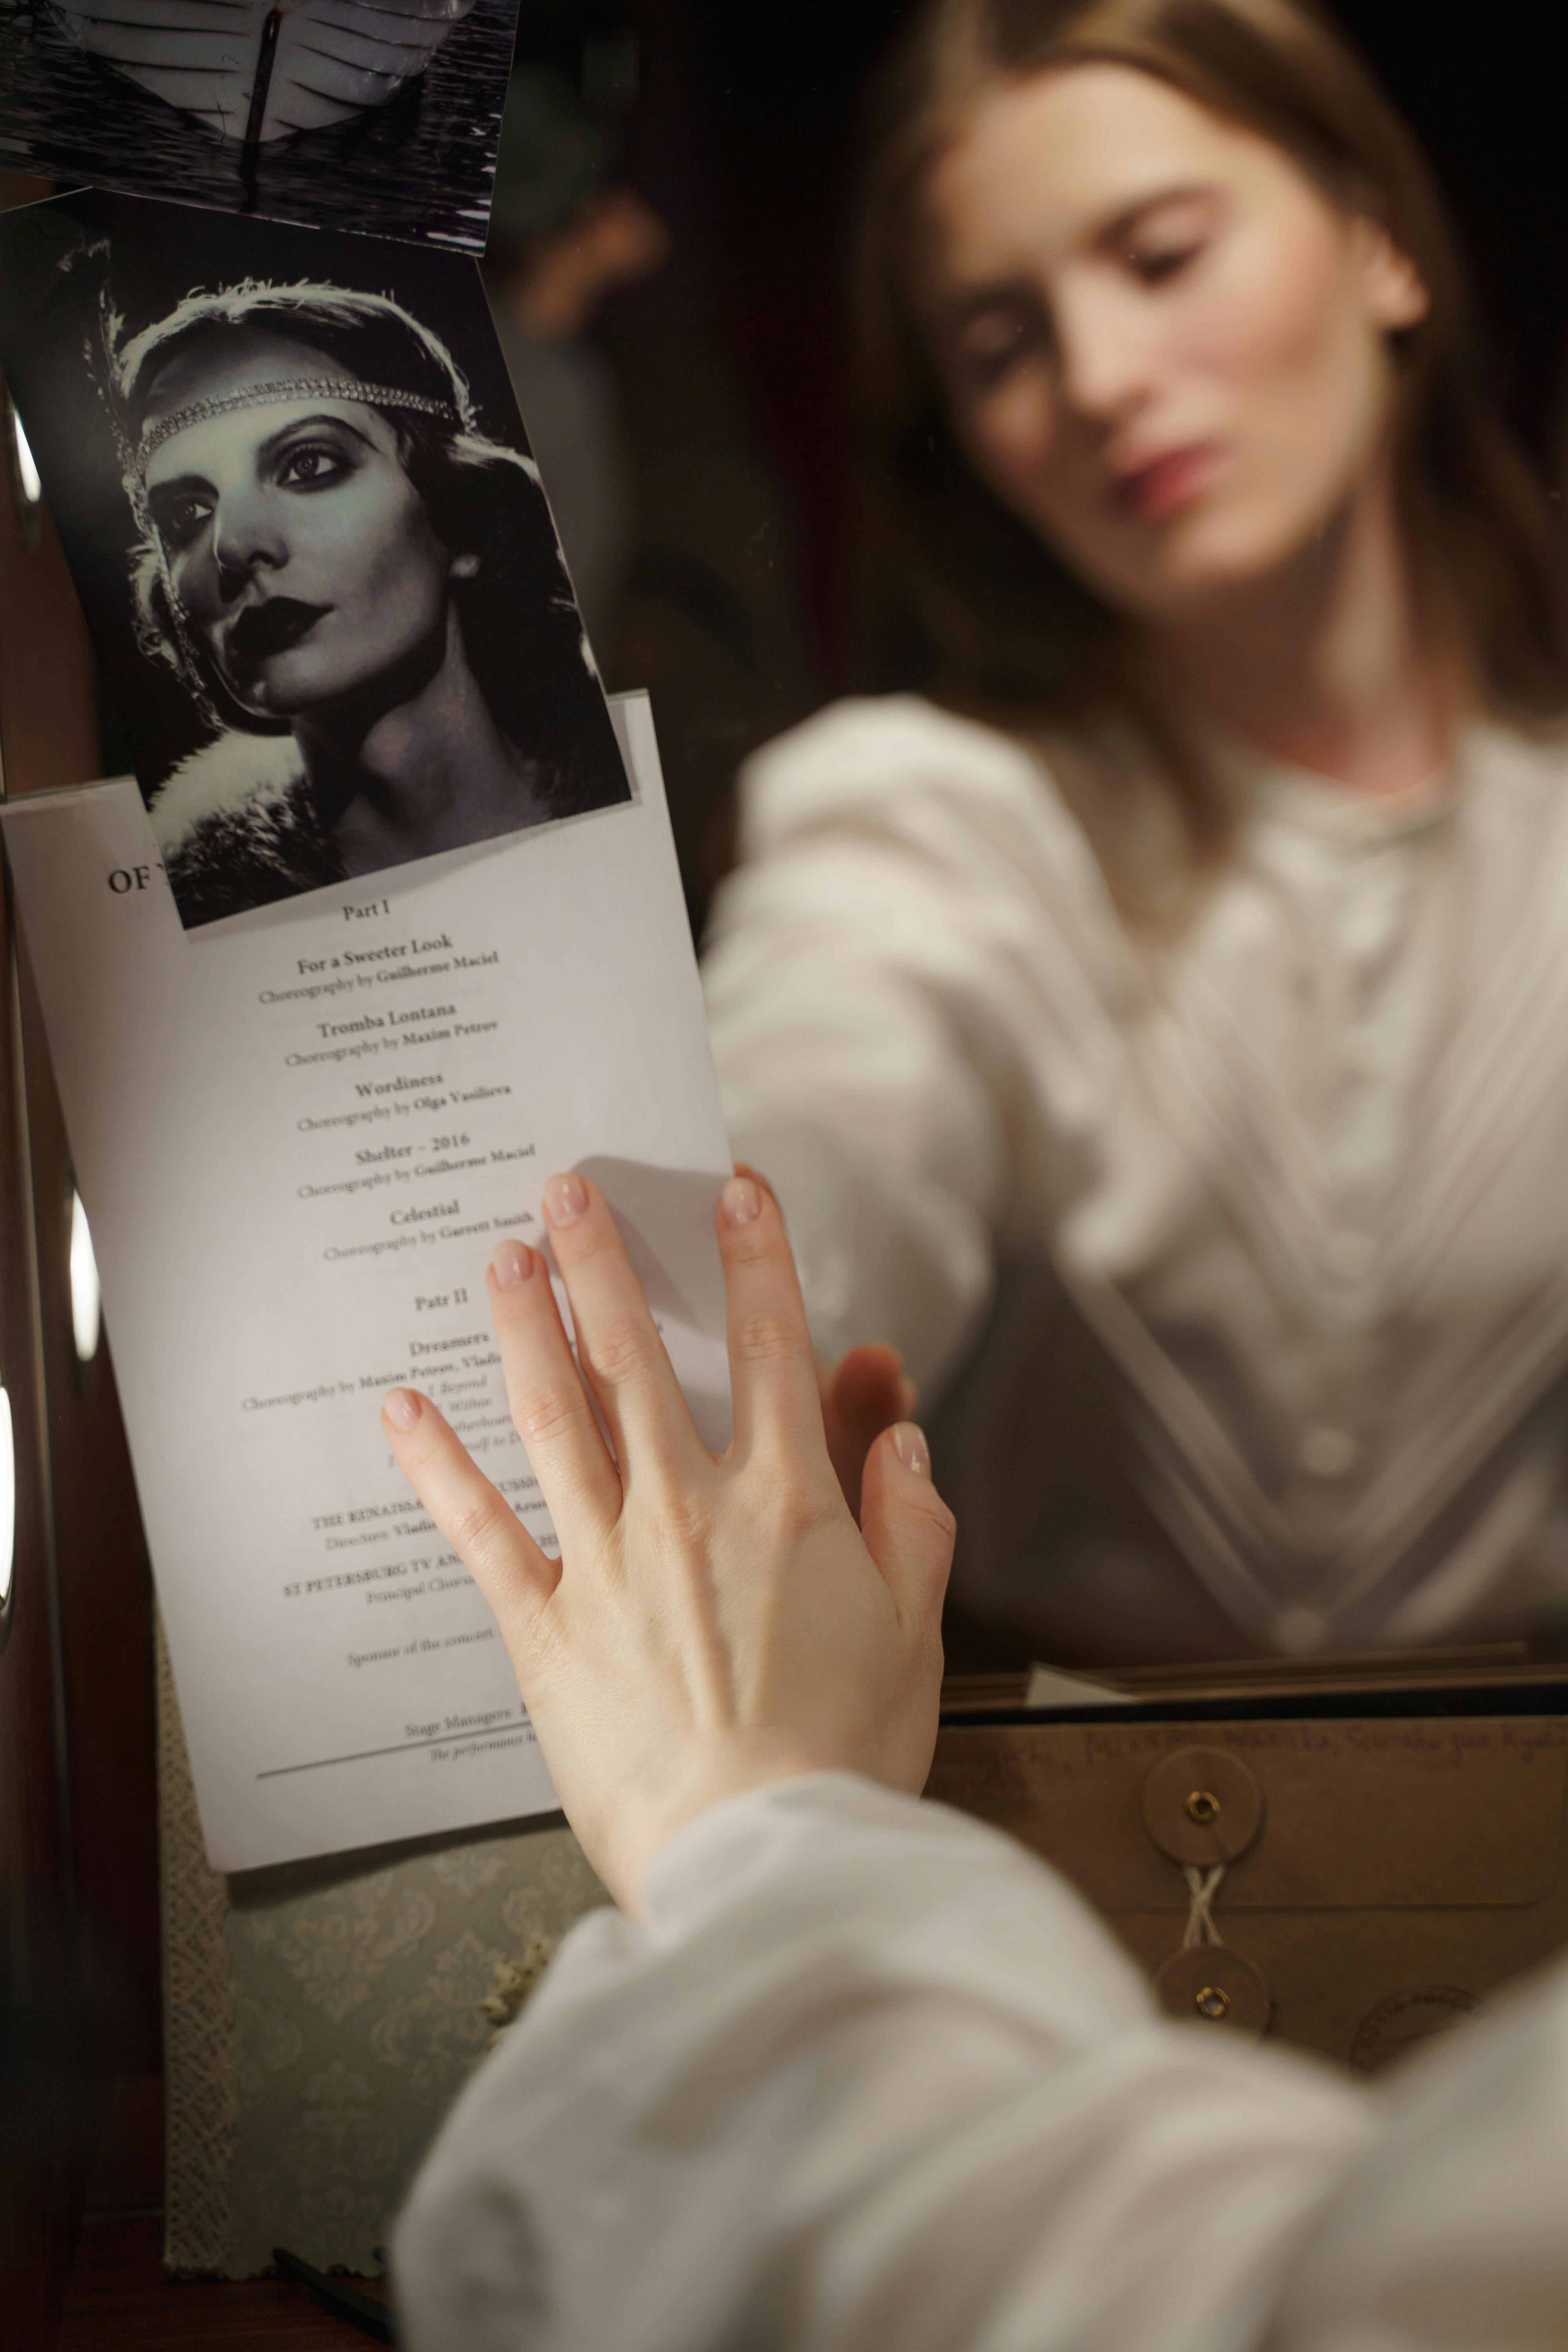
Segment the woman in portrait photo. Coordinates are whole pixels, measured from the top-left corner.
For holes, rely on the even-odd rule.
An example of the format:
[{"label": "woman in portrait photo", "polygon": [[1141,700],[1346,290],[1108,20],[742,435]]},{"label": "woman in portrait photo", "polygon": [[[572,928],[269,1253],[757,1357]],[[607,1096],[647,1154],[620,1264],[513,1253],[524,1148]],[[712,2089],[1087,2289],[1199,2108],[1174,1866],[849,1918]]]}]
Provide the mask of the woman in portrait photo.
[{"label": "woman in portrait photo", "polygon": [[[920,689],[838,703],[757,755],[742,780],[740,868],[721,892],[708,943],[707,1001],[734,1149],[778,1185],[825,1365],[863,1342],[894,1342],[931,1406],[962,1370],[932,1442],[958,1521],[959,1662],[1104,1664],[1568,1638],[1568,672],[1562,552],[1546,502],[1491,399],[1454,236],[1422,155],[1332,17],[1306,0],[937,0],[913,21],[885,81],[865,188],[854,310],[872,503],[901,645],[924,644]],[[885,1417],[910,1408],[885,1358]]]},{"label": "woman in portrait photo", "polygon": [[133,556],[133,601],[142,651],[176,672],[212,728],[213,740],[178,763],[152,797],[152,820],[184,919],[194,924],[627,797],[627,787],[533,462],[480,432],[465,378],[441,340],[390,297],[318,284],[247,284],[189,296],[165,317],[112,346],[112,391],[129,494],[142,533]]}]

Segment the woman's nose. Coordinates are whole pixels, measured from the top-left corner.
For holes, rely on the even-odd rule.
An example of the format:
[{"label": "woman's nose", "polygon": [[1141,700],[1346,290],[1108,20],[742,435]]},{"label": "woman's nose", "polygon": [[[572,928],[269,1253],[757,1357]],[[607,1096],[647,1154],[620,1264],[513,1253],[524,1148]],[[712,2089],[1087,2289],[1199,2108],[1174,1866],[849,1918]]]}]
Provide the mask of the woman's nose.
[{"label": "woman's nose", "polygon": [[220,501],[214,521],[213,555],[217,569],[220,591],[226,599],[237,595],[259,569],[279,570],[287,560],[287,547],[262,501],[243,497]]},{"label": "woman's nose", "polygon": [[1068,407],[1089,423],[1109,429],[1125,421],[1142,403],[1152,388],[1152,353],[1147,322],[1112,296],[1084,297],[1070,307],[1059,305],[1057,324],[1061,394]]}]

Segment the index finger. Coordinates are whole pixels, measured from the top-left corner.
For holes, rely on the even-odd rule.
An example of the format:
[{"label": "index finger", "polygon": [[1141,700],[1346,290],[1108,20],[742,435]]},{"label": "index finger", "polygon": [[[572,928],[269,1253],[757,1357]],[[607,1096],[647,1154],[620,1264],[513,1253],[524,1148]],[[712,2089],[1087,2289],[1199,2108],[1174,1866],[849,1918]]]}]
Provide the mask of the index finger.
[{"label": "index finger", "polygon": [[561,1570],[521,1525],[512,1507],[479,1469],[433,1401],[411,1388],[395,1388],[384,1400],[381,1421],[399,1466],[442,1537],[467,1567],[495,1615],[516,1663],[517,1646],[526,1651],[532,1639],[541,1610],[558,1584]]},{"label": "index finger", "polygon": [[726,1279],[728,1333],[737,1448],[743,1453],[758,1443],[803,1448],[826,1468],[828,1465],[818,1380],[806,1317],[782,1213],[769,1186],[752,1171],[741,1166],[721,1190],[717,1219]]}]

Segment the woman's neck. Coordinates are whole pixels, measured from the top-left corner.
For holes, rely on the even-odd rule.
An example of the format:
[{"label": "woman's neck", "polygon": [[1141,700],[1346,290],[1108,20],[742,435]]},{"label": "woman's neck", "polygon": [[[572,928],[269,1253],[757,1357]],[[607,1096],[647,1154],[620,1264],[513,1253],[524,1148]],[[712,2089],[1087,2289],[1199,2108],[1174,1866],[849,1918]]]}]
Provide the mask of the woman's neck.
[{"label": "woman's neck", "polygon": [[1264,751],[1365,794],[1387,794],[1415,787],[1435,774],[1446,759],[1458,701],[1452,667],[1436,656],[1421,622],[1386,472],[1359,492],[1317,541],[1273,578],[1254,582],[1224,606],[1190,622],[1158,626],[1152,633],[1156,656],[1181,689],[1223,725]]},{"label": "woman's neck", "polygon": [[468,665],[455,606],[448,606],[445,640],[414,667],[389,705],[384,689],[373,708],[340,706],[297,722],[295,730],[323,821],[351,876],[499,835],[535,821],[543,811],[538,774],[501,733]]}]

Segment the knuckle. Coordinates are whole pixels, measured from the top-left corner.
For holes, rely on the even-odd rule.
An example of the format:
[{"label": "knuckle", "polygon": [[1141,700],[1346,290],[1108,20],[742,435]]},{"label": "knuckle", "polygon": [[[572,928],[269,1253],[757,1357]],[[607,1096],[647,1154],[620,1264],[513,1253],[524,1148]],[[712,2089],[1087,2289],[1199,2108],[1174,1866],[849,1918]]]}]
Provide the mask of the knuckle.
[{"label": "knuckle", "polygon": [[928,1489],[920,1501],[918,1507],[931,1524],[950,1539],[956,1535],[957,1522],[953,1511],[934,1489]]},{"label": "knuckle", "polygon": [[701,1486],[675,1485],[660,1497],[657,1524],[659,1545],[667,1561],[694,1565],[706,1560],[712,1549],[716,1529],[716,1517],[712,1496]]},{"label": "knuckle", "polygon": [[928,1486],[903,1501],[902,1508],[907,1518],[922,1523],[938,1540],[951,1546],[956,1538],[957,1524],[954,1514],[938,1494]]},{"label": "knuckle", "polygon": [[[634,1318],[613,1323],[597,1335],[586,1351],[588,1366],[595,1379],[614,1389],[643,1374],[655,1360],[660,1346],[656,1330]],[[580,1334],[579,1348],[584,1352]]]},{"label": "knuckle", "polygon": [[781,1219],[765,1213],[747,1227],[725,1229],[725,1254],[733,1264],[741,1265],[780,1262],[789,1254]]},{"label": "knuckle", "polygon": [[426,1412],[411,1438],[405,1438],[399,1448],[398,1457],[405,1475],[423,1500],[431,1483],[439,1479],[448,1458],[448,1436],[445,1428],[432,1424],[431,1416]]},{"label": "knuckle", "polygon": [[780,1470],[770,1483],[765,1505],[765,1520],[774,1538],[788,1543],[800,1543],[818,1532],[843,1509],[842,1496],[835,1482],[830,1488],[792,1464]]},{"label": "knuckle", "polygon": [[525,1448],[547,1445],[580,1429],[585,1407],[581,1393],[564,1388],[534,1390],[524,1392],[513,1402],[512,1422]]},{"label": "knuckle", "polygon": [[950,1534],[956,1534],[957,1523],[955,1513],[938,1491],[930,1487],[924,1501],[924,1507],[932,1519]]},{"label": "knuckle", "polygon": [[527,1659],[528,1686],[524,1700],[531,1705],[546,1682],[570,1671],[573,1644],[557,1609],[547,1600],[537,1612],[530,1629]]},{"label": "knuckle", "polygon": [[492,1495],[472,1496],[458,1504],[449,1517],[446,1532],[455,1550],[466,1560],[472,1557],[485,1558],[494,1550],[500,1529],[500,1515],[505,1507]]},{"label": "knuckle", "polygon": [[737,1362],[754,1367],[792,1360],[805,1353],[805,1339],[796,1318],[778,1310],[765,1309],[748,1312],[737,1320],[731,1339],[731,1355]]},{"label": "knuckle", "polygon": [[586,1213],[576,1223],[560,1233],[552,1234],[552,1244],[563,1270],[583,1267],[608,1252],[620,1249],[620,1237],[612,1217],[600,1201],[593,1200]]}]

